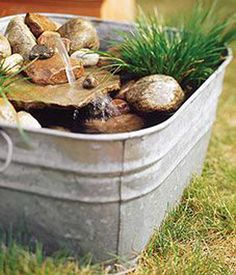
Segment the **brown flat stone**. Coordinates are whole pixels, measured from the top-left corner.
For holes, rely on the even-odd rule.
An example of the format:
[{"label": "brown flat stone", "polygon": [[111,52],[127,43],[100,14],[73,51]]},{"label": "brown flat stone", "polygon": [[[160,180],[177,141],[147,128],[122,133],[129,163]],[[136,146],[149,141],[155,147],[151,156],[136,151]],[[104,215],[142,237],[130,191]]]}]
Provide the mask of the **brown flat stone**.
[{"label": "brown flat stone", "polygon": [[[120,89],[120,81],[119,76],[115,76],[106,71],[99,71],[95,72],[91,69],[87,69],[84,75],[76,81],[72,88],[68,83],[64,84],[56,85],[51,85],[43,86],[35,84],[27,80],[20,76],[15,82],[11,84],[9,88],[11,92],[8,95],[9,100],[16,106],[26,109],[30,108],[34,109],[46,107],[54,107],[71,109],[78,108],[78,109],[83,107],[94,101],[98,96],[104,95],[109,93]],[[86,76],[92,73],[95,75],[98,80],[100,84],[96,88],[88,90],[83,88],[82,84]]]}]

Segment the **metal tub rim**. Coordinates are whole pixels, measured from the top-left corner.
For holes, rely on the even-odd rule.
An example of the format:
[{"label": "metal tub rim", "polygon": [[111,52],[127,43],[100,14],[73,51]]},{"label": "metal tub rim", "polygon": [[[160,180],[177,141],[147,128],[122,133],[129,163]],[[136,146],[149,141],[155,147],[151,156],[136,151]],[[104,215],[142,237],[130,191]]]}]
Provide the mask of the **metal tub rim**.
[{"label": "metal tub rim", "polygon": [[[122,141],[134,138],[142,137],[162,130],[170,125],[174,120],[178,119],[180,115],[199,95],[211,82],[217,75],[219,73],[224,70],[231,61],[233,57],[233,54],[231,48],[228,48],[228,54],[225,60],[205,82],[190,96],[172,116],[163,122],[159,124],[146,128],[136,131],[120,133],[108,134],[96,134],[74,133],[69,133],[51,129],[43,128],[38,130],[32,129],[28,129],[24,131],[28,132],[50,135],[55,136],[81,140],[94,141]],[[102,20],[98,18],[86,16],[79,16],[80,17],[99,22],[115,23],[117,26],[126,25],[132,25],[129,23],[124,23],[116,21],[108,20]],[[45,13],[40,13],[47,16],[57,18],[73,18],[77,15],[67,14]],[[0,123],[0,127],[13,129],[17,129],[17,126],[13,126],[6,123]],[[0,18],[0,20],[9,20],[17,15],[25,15],[21,13],[22,14],[17,14]]]}]

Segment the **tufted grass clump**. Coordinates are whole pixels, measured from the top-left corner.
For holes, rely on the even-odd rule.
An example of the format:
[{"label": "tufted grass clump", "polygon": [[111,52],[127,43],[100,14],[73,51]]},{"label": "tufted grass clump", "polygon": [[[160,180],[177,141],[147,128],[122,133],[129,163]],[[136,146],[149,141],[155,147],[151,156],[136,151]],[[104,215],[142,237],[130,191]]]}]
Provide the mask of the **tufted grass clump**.
[{"label": "tufted grass clump", "polygon": [[163,74],[172,76],[178,81],[185,90],[192,90],[200,86],[216,69],[228,54],[227,49],[228,45],[236,39],[236,16],[232,15],[223,19],[217,14],[215,3],[208,10],[199,2],[193,10],[189,13],[187,17],[178,19],[175,28],[167,28],[165,24],[156,13],[145,14],[141,11],[136,23],[135,30],[125,33],[120,34],[123,40],[117,47],[119,54],[119,58],[111,57],[113,65],[119,67],[123,72],[127,72],[137,77],[142,77],[155,74]]}]

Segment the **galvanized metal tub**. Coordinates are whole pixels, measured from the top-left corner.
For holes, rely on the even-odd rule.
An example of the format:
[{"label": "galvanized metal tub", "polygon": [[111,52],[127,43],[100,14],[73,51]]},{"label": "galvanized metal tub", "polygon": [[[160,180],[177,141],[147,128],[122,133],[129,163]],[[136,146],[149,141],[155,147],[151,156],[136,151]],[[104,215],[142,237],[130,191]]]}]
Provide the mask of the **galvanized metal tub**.
[{"label": "galvanized metal tub", "polygon": [[[155,228],[159,227],[171,207],[176,205],[193,174],[200,174],[206,153],[216,112],[218,98],[221,93],[225,69],[231,58],[231,54],[227,59],[203,85],[189,98],[173,116],[166,121],[153,127],[130,133],[102,135],[95,135],[66,133],[48,129],[26,131],[31,141],[31,149],[25,147],[17,129],[6,125],[1,125],[9,145],[13,144],[13,156],[11,166],[0,175],[0,225],[7,227],[10,223],[17,224],[23,217],[28,228],[39,240],[43,242],[49,252],[65,247],[75,254],[81,254],[92,253],[94,261],[100,261],[108,259],[115,255],[129,260],[136,256],[145,246],[149,240]],[[130,25],[111,22],[101,21],[93,19],[102,40],[102,48],[106,47],[105,40],[117,37],[113,29],[129,29]],[[0,163],[5,162],[7,146],[1,138],[0,143]],[[55,20],[61,23],[74,16],[49,14]],[[11,17],[0,18],[0,32],[3,32]]]}]

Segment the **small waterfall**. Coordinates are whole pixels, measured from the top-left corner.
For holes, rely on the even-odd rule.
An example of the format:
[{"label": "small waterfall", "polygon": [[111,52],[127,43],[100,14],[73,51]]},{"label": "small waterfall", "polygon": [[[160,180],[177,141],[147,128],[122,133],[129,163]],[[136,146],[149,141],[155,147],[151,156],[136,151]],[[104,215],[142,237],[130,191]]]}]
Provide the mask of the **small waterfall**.
[{"label": "small waterfall", "polygon": [[108,118],[119,115],[120,113],[118,109],[112,102],[112,98],[108,95],[99,95],[93,100],[92,104],[93,108],[93,113],[101,117],[102,121],[104,121]]},{"label": "small waterfall", "polygon": [[[103,122],[104,121],[108,118],[113,116],[114,115],[119,115],[119,111],[117,107],[113,104],[112,103],[112,98],[108,95],[104,95],[100,94],[102,95],[97,95],[96,99],[92,102],[93,107],[95,115],[97,113],[101,114],[100,115]],[[76,80],[73,71],[70,61],[70,58],[63,42],[61,38],[59,37],[58,36],[56,43],[56,47],[58,51],[58,52],[62,59],[65,65],[66,73],[68,81],[68,82],[71,86],[71,87],[70,91],[74,92],[74,88],[75,88],[73,85]],[[73,114],[73,120],[76,121],[79,117],[79,111],[76,109]]]},{"label": "small waterfall", "polygon": [[73,71],[70,61],[70,58],[67,51],[65,46],[61,38],[59,37],[57,38],[56,47],[57,49],[59,54],[62,58],[65,65],[67,80],[68,78],[68,82],[71,86],[76,80]]}]

